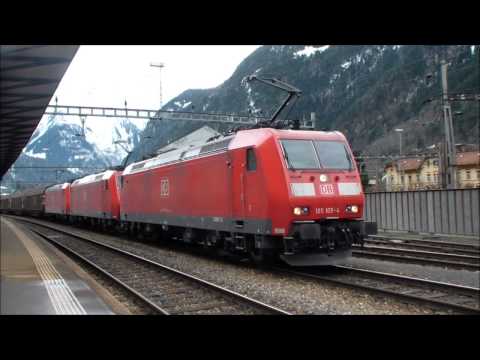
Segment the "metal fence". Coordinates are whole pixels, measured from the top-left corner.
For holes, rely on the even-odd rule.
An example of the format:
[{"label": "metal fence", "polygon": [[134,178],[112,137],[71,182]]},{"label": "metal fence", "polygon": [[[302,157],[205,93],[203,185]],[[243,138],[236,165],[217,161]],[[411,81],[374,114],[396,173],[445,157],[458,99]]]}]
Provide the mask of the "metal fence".
[{"label": "metal fence", "polygon": [[480,235],[479,224],[479,197],[480,189],[474,189],[433,190],[415,191],[387,192],[366,193],[365,217],[366,221],[376,221],[379,229],[409,231],[446,234]]}]

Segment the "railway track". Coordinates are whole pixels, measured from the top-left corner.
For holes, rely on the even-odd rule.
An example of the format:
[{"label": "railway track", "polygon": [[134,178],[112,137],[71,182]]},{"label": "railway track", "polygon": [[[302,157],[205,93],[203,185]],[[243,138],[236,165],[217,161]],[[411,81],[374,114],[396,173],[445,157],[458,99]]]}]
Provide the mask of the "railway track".
[{"label": "railway track", "polygon": [[433,281],[406,276],[379,272],[343,266],[332,266],[328,271],[315,269],[289,270],[282,268],[273,268],[274,271],[285,273],[305,278],[328,282],[334,284],[362,290],[375,294],[381,294],[395,297],[400,299],[425,305],[438,307],[449,310],[453,310],[469,314],[480,314],[480,289],[472,287]]},{"label": "railway track", "polygon": [[476,271],[480,270],[480,256],[454,254],[443,252],[419,250],[408,249],[391,246],[368,245],[368,243],[363,248],[359,246],[354,246],[352,253],[354,256],[370,258],[382,260],[390,260],[413,263],[461,269]]},{"label": "railway track", "polygon": [[[275,268],[274,271],[282,272],[327,282],[339,285],[370,292],[376,294],[382,294],[399,298],[411,302],[436,306],[465,313],[472,313],[479,314],[480,290],[476,288],[409,277],[341,266],[330,267],[328,271],[315,269],[287,270],[283,268]],[[138,289],[138,283],[142,279],[135,277],[133,286],[119,277],[117,280],[124,283],[137,293],[141,294],[147,300],[154,305],[162,310],[155,310],[156,313],[191,313],[180,311],[176,312],[161,306],[161,303],[150,295],[147,290]],[[286,313],[279,310],[266,305],[268,309],[260,308],[259,313]],[[16,218],[18,220],[36,224],[47,228],[52,226],[37,223],[34,219]],[[88,239],[82,239],[81,235],[66,233],[72,236],[72,241],[78,243],[78,239],[92,241]],[[65,233],[65,231],[53,229],[53,240],[59,241],[58,231]],[[154,286],[153,281],[142,285],[147,286]],[[102,247],[111,248],[107,245],[98,244]],[[246,312],[250,314],[259,312]],[[143,278],[149,277],[142,274]],[[214,311],[214,306],[209,308]],[[134,276],[137,272],[131,272]]]},{"label": "railway track", "polygon": [[430,246],[438,247],[443,248],[448,248],[473,251],[478,254],[480,251],[480,245],[468,244],[464,244],[456,242],[449,241],[443,240],[433,240],[430,238],[424,238],[420,239],[416,238],[411,238],[393,237],[382,235],[369,235],[368,240],[387,241],[390,243],[394,243],[396,242],[406,244],[414,244]]},{"label": "railway track", "polygon": [[80,259],[96,269],[125,289],[151,309],[153,313],[166,315],[177,314],[276,314],[288,315],[287,312],[191,275],[147,259],[127,251],[74,234],[58,229],[53,226],[22,218],[17,220],[27,224],[29,228],[43,238],[75,257]]},{"label": "railway track", "polygon": [[437,241],[431,241],[403,239],[389,239],[367,238],[365,240],[365,244],[373,245],[386,246],[397,248],[401,248],[445,253],[450,254],[464,255],[471,256],[480,257],[480,249],[477,247],[472,245],[456,244],[452,245]]}]

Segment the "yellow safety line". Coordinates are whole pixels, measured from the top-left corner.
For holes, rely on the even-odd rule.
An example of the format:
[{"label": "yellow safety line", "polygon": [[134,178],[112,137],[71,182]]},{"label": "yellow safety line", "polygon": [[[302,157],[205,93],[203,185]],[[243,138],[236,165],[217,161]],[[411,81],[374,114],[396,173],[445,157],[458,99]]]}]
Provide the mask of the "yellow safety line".
[{"label": "yellow safety line", "polygon": [[53,306],[57,314],[69,314],[74,315],[87,314],[85,310],[73,293],[71,289],[52,263],[42,250],[30,239],[23,234],[16,226],[5,219],[1,218],[4,221],[22,242],[32,258],[38,272],[42,279]]}]

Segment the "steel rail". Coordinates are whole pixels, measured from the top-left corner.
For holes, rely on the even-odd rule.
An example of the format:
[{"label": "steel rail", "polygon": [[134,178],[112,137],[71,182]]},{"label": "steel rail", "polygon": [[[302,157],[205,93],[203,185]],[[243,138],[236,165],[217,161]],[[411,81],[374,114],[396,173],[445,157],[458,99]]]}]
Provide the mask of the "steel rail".
[{"label": "steel rail", "polygon": [[[289,270],[282,268],[273,268],[274,271],[310,279],[324,281],[336,285],[345,286],[356,290],[360,289],[377,295],[382,294],[394,297],[403,300],[407,300],[421,304],[425,304],[452,310],[458,310],[465,313],[474,314],[480,314],[480,289],[472,287],[434,281],[401,275],[380,272],[343,266],[331,266],[332,269],[340,270],[348,274],[319,274],[312,271],[300,270]],[[454,295],[458,297],[467,297],[468,299],[462,298],[457,302],[441,301],[440,298]],[[395,291],[398,283],[408,284],[409,288],[405,291]],[[433,289],[441,292],[429,297],[428,293]],[[358,276],[357,280],[347,279],[351,275]],[[476,301],[476,306],[469,306],[464,304],[473,302]],[[376,283],[365,284],[365,281],[372,280],[372,277]]]},{"label": "steel rail", "polygon": [[357,251],[352,251],[353,256],[387,261],[397,261],[409,263],[413,263],[423,265],[430,265],[434,266],[468,270],[471,271],[480,271],[480,266],[474,264],[468,263],[438,260],[433,259],[401,255],[397,255],[384,253],[379,253],[359,250]]},{"label": "steel rail", "polygon": [[160,307],[148,299],[124,282],[112,274],[105,270],[76,251],[49,237],[36,230],[31,229],[29,230],[33,232],[42,238],[52,243],[67,253],[74,257],[79,259],[101,273],[115,283],[126,290],[134,297],[141,300],[145,304],[149,307],[153,309],[157,313],[163,315],[168,315],[168,313]]},{"label": "steel rail", "polygon": [[[369,258],[388,261],[389,260],[420,264],[454,268],[470,270],[471,271],[480,271],[480,265],[478,262],[480,259],[473,257],[459,258],[463,255],[453,255],[442,253],[423,252],[411,250],[390,248],[383,248],[368,246],[364,246],[364,248],[354,247],[352,251],[353,256],[358,257]],[[466,260],[470,262],[438,259],[438,257]]]},{"label": "steel rail", "polygon": [[448,246],[457,248],[462,249],[468,249],[480,251],[480,245],[468,244],[463,244],[455,242],[449,241],[438,241],[434,240],[409,238],[395,237],[391,237],[383,235],[377,235],[369,235],[369,238],[376,240],[397,241],[404,243],[412,243],[429,245]]},{"label": "steel rail", "polygon": [[[480,257],[467,255],[453,254],[438,252],[418,250],[406,249],[401,249],[397,248],[380,246],[372,245],[366,245],[361,249],[365,249],[369,251],[384,252],[394,254],[403,254],[415,256],[417,255],[424,256],[429,258],[433,257],[439,259],[464,261],[469,262],[475,263],[480,265]],[[355,244],[354,249],[360,249],[360,247]]]},{"label": "steel rail", "polygon": [[413,243],[409,241],[397,240],[389,240],[373,239],[367,238],[365,240],[365,244],[372,244],[385,245],[390,246],[396,248],[409,248],[421,250],[436,250],[434,251],[450,254],[454,254],[475,256],[480,258],[480,250],[460,248],[457,247],[437,245]]},{"label": "steel rail", "polygon": [[[243,303],[248,305],[265,311],[272,314],[290,315],[291,314],[283,310],[267,304],[213,283],[159,263],[122,249],[93,240],[80,235],[39,222],[35,220],[13,217],[15,220],[39,226],[53,231],[85,242],[135,260],[153,267],[157,270],[164,271],[202,286],[203,288],[211,290],[221,294],[224,299],[227,297],[233,298],[236,303]],[[162,314],[168,315],[170,313],[159,306],[120,280],[118,279],[113,279],[116,282],[127,289],[127,290]],[[55,240],[43,234],[41,236],[49,241],[59,245],[62,249],[66,248],[69,253],[77,253]],[[80,256],[93,266],[112,279],[114,275],[110,274],[79,254],[75,254]]]}]

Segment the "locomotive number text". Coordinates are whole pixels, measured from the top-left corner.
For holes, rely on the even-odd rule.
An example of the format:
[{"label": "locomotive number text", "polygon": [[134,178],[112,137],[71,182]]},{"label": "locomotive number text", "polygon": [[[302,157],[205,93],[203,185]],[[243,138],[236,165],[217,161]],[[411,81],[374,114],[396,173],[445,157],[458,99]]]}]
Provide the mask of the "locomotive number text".
[{"label": "locomotive number text", "polygon": [[339,208],[331,207],[327,207],[329,208],[315,208],[315,214],[320,215],[324,215],[339,214],[340,212]]}]

